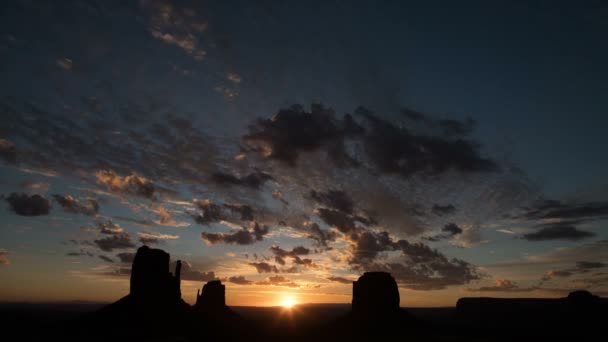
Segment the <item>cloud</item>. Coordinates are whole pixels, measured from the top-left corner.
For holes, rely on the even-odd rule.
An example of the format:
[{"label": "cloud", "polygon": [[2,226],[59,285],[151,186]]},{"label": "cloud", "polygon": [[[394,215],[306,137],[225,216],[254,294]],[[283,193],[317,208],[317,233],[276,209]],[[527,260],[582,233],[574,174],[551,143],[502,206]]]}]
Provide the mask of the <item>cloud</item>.
[{"label": "cloud", "polygon": [[541,282],[547,281],[554,278],[558,278],[569,277],[574,274],[570,271],[564,270],[553,270],[548,272],[541,278]]},{"label": "cloud", "polygon": [[[364,271],[383,271],[391,273],[401,287],[419,290],[432,290],[441,289],[455,285],[462,285],[481,278],[481,275],[474,266],[463,260],[455,258],[450,258],[422,243],[411,243],[406,240],[393,240],[387,232],[375,232],[363,230],[350,234],[348,237],[351,242],[351,255],[349,262],[355,270]],[[384,260],[386,252],[400,252],[398,256]]]},{"label": "cloud", "polygon": [[304,226],[304,228],[307,233],[307,238],[314,240],[317,246],[327,249],[331,247],[327,244],[336,240],[337,236],[336,232],[329,230],[324,230],[320,228],[318,224],[312,223]]},{"label": "cloud", "polygon": [[158,205],[150,210],[158,216],[158,220],[153,223],[164,226],[177,227],[181,227],[188,226],[191,224],[184,222],[178,222],[172,217],[172,213],[168,210],[162,205]]},{"label": "cloud", "polygon": [[442,228],[442,231],[447,233],[452,236],[459,234],[460,234],[464,231],[462,229],[455,224],[453,223],[449,223]]},{"label": "cloud", "polygon": [[524,208],[524,212],[520,217],[531,219],[558,219],[567,220],[589,218],[608,218],[608,202],[596,202],[574,203],[565,203],[555,200],[545,200],[537,202],[531,207]]},{"label": "cloud", "polygon": [[105,185],[109,190],[118,193],[134,195],[150,199],[154,199],[155,188],[154,184],[149,180],[143,177],[133,174],[126,176],[121,176],[110,170],[102,170],[95,173],[98,182]]},{"label": "cloud", "polygon": [[282,276],[276,275],[278,276],[273,276],[269,277],[266,281],[257,282],[256,284],[261,285],[267,285],[280,286],[292,288],[297,288],[301,286],[292,281]]},{"label": "cloud", "polygon": [[327,278],[328,280],[341,283],[344,284],[348,284],[352,285],[353,281],[343,277],[333,276],[331,276]]},{"label": "cloud", "polygon": [[430,237],[426,237],[423,239],[430,241],[439,241],[445,239],[449,239],[455,236],[463,233],[463,230],[457,225],[453,223],[447,223],[442,229],[442,234],[435,235]]},{"label": "cloud", "polygon": [[583,261],[580,261],[576,262],[576,267],[579,269],[589,270],[590,269],[595,269],[599,268],[608,267],[608,263],[599,262]]},{"label": "cloud", "polygon": [[[182,280],[189,281],[205,282],[214,280],[218,279],[213,271],[206,272],[202,272],[194,268],[190,262],[182,260],[181,274],[180,275]],[[171,263],[170,268],[172,270],[174,270],[176,266],[176,261]]]},{"label": "cloud", "polygon": [[300,259],[299,256],[302,255],[308,255],[310,252],[310,250],[302,246],[295,247],[290,251],[285,250],[280,247],[276,245],[270,246],[270,250],[275,256],[275,261],[281,265],[285,265],[285,261],[284,259],[288,257],[293,259],[293,263],[301,265],[310,266],[312,265],[312,259]]},{"label": "cloud", "polygon": [[107,262],[112,263],[115,261],[109,257],[108,257],[104,255],[98,255],[99,258]]},{"label": "cloud", "polygon": [[20,183],[21,187],[28,190],[33,191],[40,193],[45,193],[49,190],[50,184],[45,182],[25,181],[24,181]]},{"label": "cloud", "polygon": [[116,255],[119,259],[121,263],[130,264],[134,261],[135,253],[131,252],[121,252]]},{"label": "cloud", "polygon": [[228,282],[240,285],[249,285],[253,284],[253,281],[248,280],[243,276],[232,276],[228,278]]},{"label": "cloud", "polygon": [[524,234],[523,238],[529,241],[534,241],[559,240],[563,240],[578,241],[587,238],[593,237],[596,235],[591,232],[580,230],[574,226],[569,225],[565,225],[562,223],[558,223],[553,225],[542,228],[536,232]]},{"label": "cloud", "polygon": [[453,214],[456,210],[455,206],[451,205],[452,204],[442,205],[434,204],[432,208],[432,212],[436,215],[439,216],[443,216]]},{"label": "cloud", "polygon": [[171,2],[161,1],[152,1],[149,0],[141,2],[142,7],[146,10],[149,15],[149,29],[151,36],[167,44],[174,45],[181,49],[197,61],[202,61],[207,53],[202,47],[198,35],[205,31],[207,27],[207,22],[193,9],[176,8]]},{"label": "cloud", "polygon": [[138,232],[139,241],[143,244],[147,245],[152,244],[157,244],[161,242],[163,240],[170,240],[179,239],[179,235],[169,234],[165,234],[154,232]]},{"label": "cloud", "polygon": [[315,210],[318,214],[321,219],[328,225],[338,230],[343,233],[348,233],[356,228],[355,220],[352,216],[337,210],[328,209],[324,208],[319,208]]},{"label": "cloud", "polygon": [[6,249],[0,249],[0,265],[10,265],[10,261],[7,256],[10,254]]},{"label": "cloud", "polygon": [[478,288],[467,288],[466,291],[475,292],[528,292],[533,291],[538,289],[538,287],[531,287],[523,288],[519,287],[516,283],[511,281],[507,279],[497,279],[495,286],[485,286]]},{"label": "cloud", "polygon": [[11,209],[17,214],[23,216],[35,216],[48,215],[50,210],[50,202],[48,199],[36,194],[32,195],[12,193],[5,199],[9,204]]},{"label": "cloud", "polygon": [[201,238],[208,244],[213,245],[223,243],[232,244],[247,245],[252,244],[258,241],[262,241],[264,235],[268,234],[269,230],[269,227],[265,225],[260,226],[257,222],[253,222],[253,229],[248,229],[244,227],[231,233],[213,233],[201,232]]},{"label": "cloud", "polygon": [[[480,156],[478,143],[466,138],[471,129],[457,129],[456,127],[472,126],[468,122],[463,123],[453,120],[439,121],[433,124],[436,134],[418,134],[403,125],[399,126],[382,119],[367,109],[360,107],[354,112],[361,122],[356,121],[348,114],[342,119],[336,119],[332,110],[319,105],[312,105],[310,112],[304,111],[301,106],[294,105],[289,109],[282,109],[271,119],[258,119],[250,128],[249,133],[244,136],[244,140],[250,144],[253,150],[261,152],[264,157],[282,161],[294,167],[300,154],[324,149],[337,166],[356,166],[362,164],[372,164],[379,172],[409,176],[419,173],[432,174],[440,174],[452,169],[462,172],[490,172],[498,169],[496,163]],[[346,140],[352,140],[362,144],[364,154],[358,155],[358,159],[347,153],[344,147]]]},{"label": "cloud", "polygon": [[334,190],[330,190],[326,192],[319,192],[312,190],[310,194],[313,200],[332,209],[334,209],[348,214],[352,214],[354,205],[353,201],[344,191]]},{"label": "cloud", "polygon": [[254,219],[253,211],[252,207],[248,205],[238,204],[224,204],[225,207],[228,208],[233,211],[240,214],[240,219],[246,221],[253,221]]},{"label": "cloud", "polygon": [[203,200],[195,199],[194,198],[193,202],[198,208],[202,210],[202,214],[198,214],[194,216],[195,221],[199,224],[207,224],[220,221],[225,219],[225,217],[222,213],[221,208],[219,205],[213,203],[208,199]]},{"label": "cloud", "polygon": [[269,263],[263,262],[258,262],[260,263],[253,262],[255,263],[249,263],[249,265],[254,266],[256,269],[258,273],[279,273],[279,271],[276,266],[268,264]]},{"label": "cloud", "polygon": [[212,181],[218,184],[228,186],[233,185],[247,187],[251,188],[256,189],[260,188],[266,181],[274,179],[273,177],[266,173],[256,170],[256,171],[245,176],[241,177],[233,175],[228,173],[218,172],[213,173],[211,177]]},{"label": "cloud", "polygon": [[15,145],[10,141],[6,139],[0,138],[0,159],[2,159],[9,164],[15,164],[17,161],[17,153]]},{"label": "cloud", "polygon": [[310,112],[304,112],[301,106],[294,105],[289,109],[282,109],[271,119],[258,119],[250,128],[249,133],[244,136],[244,140],[252,145],[253,149],[261,152],[264,157],[279,160],[293,166],[301,153],[320,149],[323,146],[334,142],[333,155],[341,160],[351,159],[344,151],[342,144],[343,137],[347,135],[360,134],[363,129],[356,124],[349,114],[342,120],[335,120],[333,110],[327,109],[320,105],[312,105]]},{"label": "cloud", "polygon": [[478,143],[463,137],[454,137],[445,130],[445,125],[438,124],[444,128],[442,134],[435,135],[415,134],[412,130],[402,126],[400,127],[380,118],[364,108],[360,108],[356,113],[365,119],[367,129],[364,139],[367,155],[382,172],[393,173],[409,176],[417,173],[434,174],[441,174],[451,169],[466,173],[475,172],[489,172],[496,171],[498,167],[495,162],[480,156]]},{"label": "cloud", "polygon": [[97,224],[101,234],[110,235],[114,235],[124,233],[124,229],[119,225],[110,220],[106,222],[101,222],[100,220]]},{"label": "cloud", "polygon": [[56,201],[62,206],[65,212],[78,214],[77,213],[89,216],[96,216],[99,210],[99,205],[96,200],[91,198],[87,198],[88,204],[83,204],[69,195],[64,196],[57,194],[52,195]]},{"label": "cloud", "polygon": [[93,257],[94,255],[93,253],[84,249],[80,249],[80,251],[76,252],[70,252],[66,253],[66,256],[74,257],[79,256],[86,256]]},{"label": "cloud", "polygon": [[96,246],[103,251],[107,252],[111,252],[115,249],[121,249],[134,248],[135,246],[131,239],[130,235],[126,232],[120,232],[104,238],[98,239],[93,241]]}]

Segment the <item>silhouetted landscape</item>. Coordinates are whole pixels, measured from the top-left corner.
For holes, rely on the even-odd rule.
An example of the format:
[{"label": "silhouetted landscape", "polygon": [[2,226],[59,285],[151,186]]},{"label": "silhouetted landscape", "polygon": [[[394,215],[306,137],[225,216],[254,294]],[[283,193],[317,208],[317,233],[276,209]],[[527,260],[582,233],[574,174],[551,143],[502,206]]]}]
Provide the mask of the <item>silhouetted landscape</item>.
[{"label": "silhouetted landscape", "polygon": [[169,271],[169,253],[144,246],[139,248],[133,262],[130,293],[116,302],[108,305],[88,303],[56,304],[31,304],[7,303],[0,305],[3,325],[22,339],[51,338],[61,340],[104,341],[111,340],[192,341],[218,340],[262,340],[266,341],[299,340],[372,340],[391,336],[413,341],[505,341],[515,339],[593,336],[601,331],[608,307],[608,300],[584,291],[572,292],[567,298],[541,299],[461,298],[455,308],[440,308],[408,309],[399,307],[400,300],[396,282],[390,274],[385,272],[367,272],[353,283],[353,305],[337,304],[302,304],[292,308],[276,307],[229,307],[225,305],[225,286],[218,280],[206,282],[197,296],[196,304],[190,306],[181,299],[180,274],[181,262],[177,262],[174,272]]}]

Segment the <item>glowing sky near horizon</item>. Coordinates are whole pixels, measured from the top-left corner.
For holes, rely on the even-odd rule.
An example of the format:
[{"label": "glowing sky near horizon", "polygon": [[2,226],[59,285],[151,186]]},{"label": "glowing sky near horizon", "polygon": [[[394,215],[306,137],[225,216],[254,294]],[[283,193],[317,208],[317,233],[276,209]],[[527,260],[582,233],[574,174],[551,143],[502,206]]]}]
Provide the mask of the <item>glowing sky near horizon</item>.
[{"label": "glowing sky near horizon", "polygon": [[35,1],[3,1],[0,10],[0,301],[114,301],[128,293],[130,265],[135,249],[143,244],[162,249],[184,262],[182,289],[184,300],[191,303],[204,282],[221,278],[229,305],[282,305],[308,303],[350,303],[352,281],[366,271],[390,271],[399,283],[402,306],[451,306],[462,296],[557,297],[579,288],[608,296],[608,194],[606,149],[608,54],[608,6],[590,0],[575,4],[560,1],[534,6],[504,2],[491,5],[481,1],[414,4],[326,1],[315,3],[171,1]]}]

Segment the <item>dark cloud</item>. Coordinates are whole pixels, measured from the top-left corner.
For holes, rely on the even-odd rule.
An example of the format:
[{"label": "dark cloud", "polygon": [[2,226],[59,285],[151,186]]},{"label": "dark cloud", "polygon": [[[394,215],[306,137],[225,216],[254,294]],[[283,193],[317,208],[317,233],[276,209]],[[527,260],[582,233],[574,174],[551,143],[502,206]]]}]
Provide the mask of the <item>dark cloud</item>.
[{"label": "dark cloud", "polygon": [[293,258],[293,264],[303,266],[309,268],[316,268],[319,267],[315,264],[314,263],[312,259],[306,258],[301,258],[297,256]]},{"label": "dark cloud", "polygon": [[364,140],[367,155],[380,170],[387,173],[394,173],[406,176],[418,173],[433,174],[439,174],[451,169],[463,172],[487,172],[496,171],[498,167],[495,162],[480,156],[479,145],[475,142],[462,137],[455,138],[450,135],[441,135],[437,136],[418,134],[403,126],[397,126],[392,123],[382,119],[364,108],[360,108],[355,112],[366,121],[366,132]]},{"label": "dark cloud", "polygon": [[326,192],[319,192],[312,190],[310,194],[313,200],[328,207],[348,214],[352,214],[354,205],[353,200],[344,191],[334,190],[330,190]]},{"label": "dark cloud", "polygon": [[250,263],[248,264],[254,267],[255,267],[258,273],[279,273],[279,271],[277,267],[273,265],[271,265],[265,262],[260,262],[258,263]]},{"label": "dark cloud", "polygon": [[135,255],[135,253],[129,252],[121,252],[123,253],[119,253],[116,255],[122,263],[129,264],[133,262]]},{"label": "dark cloud", "polygon": [[98,213],[99,209],[99,205],[96,200],[91,198],[87,198],[88,204],[83,204],[71,196],[70,195],[64,196],[57,194],[53,194],[54,200],[62,206],[65,212],[73,213],[77,214],[78,213],[90,216],[94,216]]},{"label": "dark cloud", "polygon": [[126,217],[118,216],[112,216],[112,218],[119,220],[128,222],[144,227],[152,227],[156,225],[155,221],[144,219],[139,219]]},{"label": "dark cloud", "polygon": [[457,225],[453,223],[447,223],[442,229],[443,234],[440,234],[428,237],[424,237],[423,239],[430,241],[434,241],[434,242],[446,239],[449,239],[457,235],[462,234],[463,230]]},{"label": "dark cloud", "polygon": [[254,211],[252,207],[244,204],[228,203],[223,204],[223,206],[213,203],[209,200],[200,200],[196,199],[192,201],[201,212],[193,216],[193,217],[197,223],[207,225],[214,222],[235,220],[248,221],[254,221]]},{"label": "dark cloud", "polygon": [[107,252],[111,252],[115,249],[122,249],[133,248],[136,246],[131,239],[130,235],[126,232],[121,232],[104,238],[98,239],[93,241],[96,246],[103,251]]},{"label": "dark cloud", "polygon": [[242,177],[236,176],[232,174],[220,172],[216,172],[212,174],[212,181],[218,184],[223,185],[234,185],[247,187],[256,189],[261,187],[266,181],[274,179],[271,175],[258,170],[247,175]]},{"label": "dark cloud", "polygon": [[451,235],[451,236],[455,235],[460,234],[464,231],[454,223],[449,223],[442,228],[442,231],[447,233]]},{"label": "dark cloud", "polygon": [[337,234],[334,231],[321,229],[317,223],[313,223],[305,227],[306,232],[308,233],[307,238],[314,240],[316,245],[323,248],[327,249],[331,248],[328,245],[329,242],[333,242],[337,238]]},{"label": "dark cloud", "polygon": [[[474,266],[463,260],[455,258],[450,259],[436,250],[422,243],[411,243],[406,240],[393,240],[387,232],[375,232],[362,230],[348,235],[351,242],[351,256],[349,262],[355,270],[366,271],[383,271],[390,272],[402,287],[420,290],[429,290],[442,289],[448,286],[465,284],[471,281],[481,279],[480,275]],[[384,252],[401,252],[397,258],[388,258]]]},{"label": "dark cloud", "polygon": [[608,264],[601,262],[600,262],[580,261],[576,263],[576,267],[579,269],[585,269],[583,270],[594,269],[599,268],[608,267]]},{"label": "dark cloud", "polygon": [[118,193],[129,194],[151,199],[154,198],[155,188],[154,184],[149,180],[143,177],[133,174],[126,176],[121,176],[110,170],[103,170],[96,173],[96,177],[98,182],[105,185],[109,190]]},{"label": "dark cloud", "polygon": [[528,292],[533,291],[538,289],[538,287],[529,287],[523,288],[519,287],[516,283],[511,281],[507,279],[497,279],[495,286],[485,286],[478,288],[467,288],[466,291],[475,292]]},{"label": "dark cloud", "polygon": [[231,210],[240,214],[240,219],[246,221],[253,221],[254,219],[253,211],[252,207],[248,205],[238,204],[224,204],[225,207],[230,209]]},{"label": "dark cloud", "polygon": [[80,251],[76,252],[70,252],[66,253],[66,256],[87,256],[92,257],[95,255],[89,251],[88,251],[84,249],[80,249]]},{"label": "dark cloud", "polygon": [[299,256],[302,255],[308,255],[310,252],[310,250],[302,246],[295,247],[290,251],[285,250],[278,246],[274,245],[270,247],[271,252],[275,255],[275,261],[279,264],[284,266],[286,264],[284,259],[288,257],[292,259],[294,264],[309,266],[313,265],[313,264],[311,259],[300,259]]},{"label": "dark cloud", "polygon": [[[181,279],[187,281],[207,282],[208,281],[216,280],[218,279],[213,271],[206,272],[202,272],[194,268],[190,262],[182,260],[181,275]],[[176,264],[176,260],[170,264],[170,270],[175,270]]]},{"label": "dark cloud", "polygon": [[347,284],[352,285],[353,281],[346,278],[335,276],[331,276],[327,278],[328,280],[341,283],[343,284]]},{"label": "dark cloud", "polygon": [[282,276],[276,275],[278,276],[273,276],[269,277],[266,281],[262,281],[257,283],[259,285],[268,285],[281,286],[293,288],[297,288],[301,286],[292,281]]},{"label": "dark cloud", "polygon": [[533,207],[524,208],[524,212],[521,217],[529,219],[560,219],[567,220],[588,218],[589,219],[608,216],[608,202],[567,203],[555,200],[546,200],[535,203]]},{"label": "dark cloud", "polygon": [[258,119],[249,129],[249,133],[243,137],[266,157],[282,161],[290,165],[294,165],[300,153],[317,150],[326,145],[334,160],[346,161],[353,159],[343,150],[342,139],[346,136],[363,133],[363,129],[348,115],[342,120],[334,119],[334,110],[325,108],[321,105],[313,104],[310,112],[305,112],[301,106],[295,105],[288,109],[282,109],[271,119]]},{"label": "dark cloud", "polygon": [[226,218],[222,213],[221,208],[218,204],[211,203],[209,199],[203,200],[194,199],[193,203],[203,212],[194,216],[195,221],[200,224],[204,224],[208,225],[208,224],[213,222],[217,222]]},{"label": "dark cloud", "polygon": [[432,212],[436,215],[441,216],[448,215],[454,213],[456,210],[455,206],[451,205],[452,204],[442,205],[434,204],[432,208]]},{"label": "dark cloud", "polygon": [[10,141],[6,139],[0,138],[0,159],[2,159],[6,162],[10,164],[15,164],[17,161],[17,152],[14,144]]},{"label": "dark cloud", "polygon": [[523,238],[529,241],[533,241],[560,240],[564,240],[577,241],[596,236],[591,232],[580,230],[574,226],[558,223],[551,226],[547,226],[535,232],[526,234],[523,235]]},{"label": "dark cloud", "polygon": [[227,279],[228,282],[240,285],[249,285],[253,284],[253,281],[248,280],[243,276],[232,276]]},{"label": "dark cloud", "polygon": [[7,197],[6,196],[6,200],[9,204],[11,209],[17,214],[23,216],[35,216],[48,215],[50,210],[50,201],[47,199],[37,194],[33,195],[21,194],[13,193]]},{"label": "dark cloud", "polygon": [[265,225],[260,226],[256,221],[253,225],[253,229],[249,229],[245,227],[231,233],[215,233],[201,232],[201,238],[207,243],[213,245],[223,243],[231,244],[248,245],[263,240],[263,236],[269,232],[269,227]]},{"label": "dark cloud", "polygon": [[114,260],[107,256],[103,255],[98,255],[98,256],[100,259],[113,264]]},{"label": "dark cloud", "polygon": [[437,119],[418,111],[407,108],[401,109],[401,114],[407,119],[416,124],[424,124],[425,128],[428,128],[437,130],[443,135],[449,137],[463,137],[471,134],[476,124],[474,120],[469,117],[462,121],[451,119]]},{"label": "dark cloud", "polygon": [[337,210],[328,209],[324,208],[319,208],[315,210],[317,211],[320,218],[328,225],[335,228],[343,233],[348,233],[356,228],[355,220],[352,216]]},{"label": "dark cloud", "polygon": [[560,278],[569,277],[573,275],[573,272],[566,270],[553,270],[546,273],[541,279],[541,283],[549,280],[555,278]]}]

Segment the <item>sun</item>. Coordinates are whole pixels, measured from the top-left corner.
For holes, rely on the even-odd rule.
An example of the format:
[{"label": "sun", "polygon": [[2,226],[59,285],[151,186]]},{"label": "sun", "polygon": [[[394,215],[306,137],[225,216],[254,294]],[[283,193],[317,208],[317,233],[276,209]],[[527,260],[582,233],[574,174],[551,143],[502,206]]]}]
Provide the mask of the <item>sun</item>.
[{"label": "sun", "polygon": [[282,302],[282,306],[285,308],[290,309],[294,307],[297,303],[295,299],[292,297],[285,297]]}]

